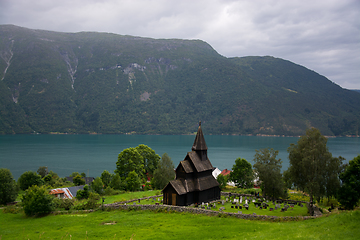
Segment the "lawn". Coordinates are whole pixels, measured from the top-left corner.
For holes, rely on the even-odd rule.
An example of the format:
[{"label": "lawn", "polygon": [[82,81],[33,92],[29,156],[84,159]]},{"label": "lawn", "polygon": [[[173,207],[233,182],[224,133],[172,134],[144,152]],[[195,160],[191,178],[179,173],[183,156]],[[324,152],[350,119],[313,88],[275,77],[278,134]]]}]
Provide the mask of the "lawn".
[{"label": "lawn", "polygon": [[108,212],[98,211],[90,213],[54,215],[38,218],[27,218],[21,213],[13,214],[9,213],[5,214],[0,210],[0,240],[11,239],[256,239],[357,239],[360,235],[360,211],[344,212],[333,214],[310,220],[285,222],[276,222],[238,219],[233,217],[225,217],[198,215],[187,213],[173,213],[142,211],[130,211],[116,210]]}]

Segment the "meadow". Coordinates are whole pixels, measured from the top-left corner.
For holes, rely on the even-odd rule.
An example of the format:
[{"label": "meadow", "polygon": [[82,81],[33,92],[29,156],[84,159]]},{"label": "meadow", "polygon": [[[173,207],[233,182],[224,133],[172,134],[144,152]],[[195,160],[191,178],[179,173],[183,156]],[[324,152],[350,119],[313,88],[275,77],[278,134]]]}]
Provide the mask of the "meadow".
[{"label": "meadow", "polygon": [[276,221],[278,222],[239,219],[234,217],[197,215],[188,213],[164,212],[125,210],[102,211],[62,214],[58,215],[52,214],[44,217],[36,218],[25,217],[23,213],[4,213],[1,209],[0,216],[0,239],[107,239],[260,239],[357,239],[360,235],[360,210],[346,212],[334,213],[314,219],[298,221]]}]

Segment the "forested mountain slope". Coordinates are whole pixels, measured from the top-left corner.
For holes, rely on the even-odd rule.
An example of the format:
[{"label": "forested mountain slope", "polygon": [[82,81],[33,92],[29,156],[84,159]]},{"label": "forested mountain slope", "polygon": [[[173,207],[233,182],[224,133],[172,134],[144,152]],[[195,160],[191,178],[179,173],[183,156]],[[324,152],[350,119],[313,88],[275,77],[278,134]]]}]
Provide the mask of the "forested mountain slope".
[{"label": "forested mountain slope", "polygon": [[306,128],[317,127],[326,135],[358,135],[360,126],[360,93],[343,89],[317,73],[288,61],[271,57],[258,57],[226,58],[220,55],[208,44],[200,40],[154,39],[94,32],[64,33],[28,29],[10,25],[0,25],[0,133],[6,134],[17,133],[48,133],[52,132],[71,133],[109,133],[166,134],[186,134],[196,131],[199,119],[203,122],[205,134],[246,134],[299,135],[304,133]]}]

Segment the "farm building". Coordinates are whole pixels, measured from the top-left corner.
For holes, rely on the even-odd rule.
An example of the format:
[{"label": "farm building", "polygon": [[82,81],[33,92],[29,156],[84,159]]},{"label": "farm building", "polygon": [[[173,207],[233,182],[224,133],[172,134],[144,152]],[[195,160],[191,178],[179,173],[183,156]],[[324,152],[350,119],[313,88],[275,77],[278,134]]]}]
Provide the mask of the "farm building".
[{"label": "farm building", "polygon": [[169,182],[163,190],[163,204],[182,206],[190,205],[194,203],[200,203],[220,199],[220,191],[219,184],[212,174],[214,169],[210,161],[207,156],[207,147],[201,127],[201,123],[200,121],[197,134],[191,152],[188,152],[184,160],[180,162],[176,170],[176,179]]}]

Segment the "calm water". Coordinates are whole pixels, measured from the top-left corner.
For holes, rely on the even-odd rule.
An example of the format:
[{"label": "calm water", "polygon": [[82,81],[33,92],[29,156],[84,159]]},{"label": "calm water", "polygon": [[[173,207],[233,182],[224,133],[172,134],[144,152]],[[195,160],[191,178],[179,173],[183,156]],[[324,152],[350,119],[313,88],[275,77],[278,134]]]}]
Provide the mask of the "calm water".
[{"label": "calm water", "polygon": [[[2,135],[0,138],[0,168],[9,168],[16,180],[23,172],[30,170],[36,171],[40,166],[47,166],[61,177],[67,176],[74,172],[84,172],[89,176],[99,176],[103,170],[114,171],[116,167],[117,156],[123,149],[144,144],[154,149],[157,154],[161,155],[166,152],[170,156],[176,167],[191,149],[195,136],[182,135],[73,135]],[[245,136],[225,136],[205,135],[205,139],[208,147],[208,156],[214,167],[231,169],[235,159],[239,157],[247,159],[251,164],[256,149],[260,149],[269,147],[279,151],[278,157],[283,160],[283,170],[288,169],[287,149],[291,143],[297,143],[298,137],[267,137]],[[335,156],[343,156],[348,161],[360,154],[360,138],[330,138],[327,143],[330,152]]]}]

